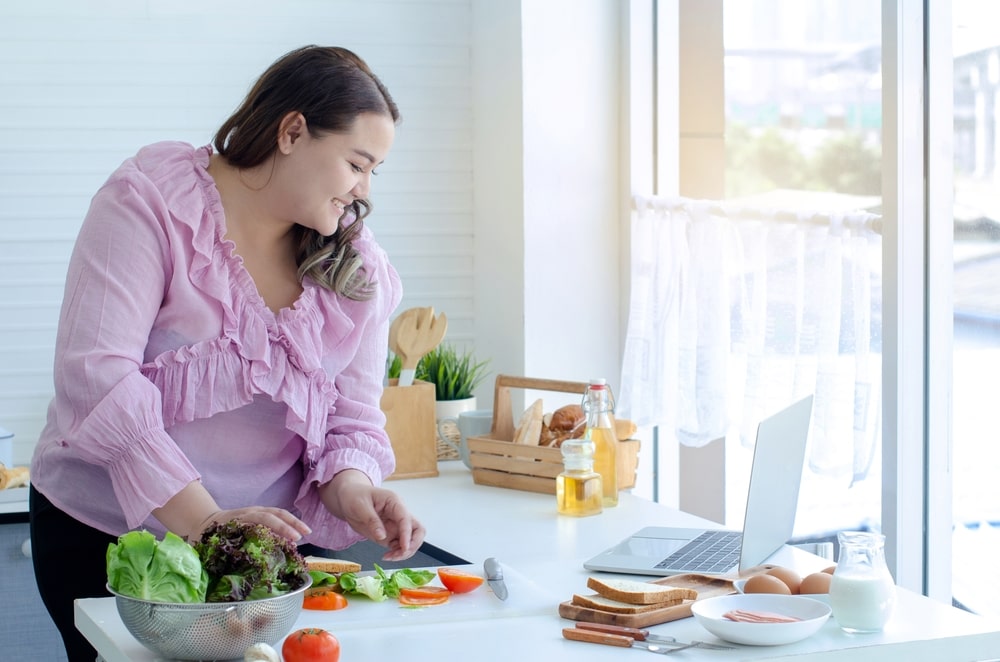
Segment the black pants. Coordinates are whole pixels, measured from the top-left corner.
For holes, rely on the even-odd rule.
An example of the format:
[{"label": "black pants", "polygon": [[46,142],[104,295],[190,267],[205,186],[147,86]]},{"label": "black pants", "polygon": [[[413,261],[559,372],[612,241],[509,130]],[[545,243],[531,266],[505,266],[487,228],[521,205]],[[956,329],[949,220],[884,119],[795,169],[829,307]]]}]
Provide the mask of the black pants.
[{"label": "black pants", "polygon": [[74,599],[109,596],[107,589],[106,554],[109,543],[117,542],[117,538],[81,523],[55,507],[46,497],[31,487],[29,493],[31,551],[36,581],[41,598],[63,639],[69,662],[94,662],[98,653],[77,629],[74,622]]}]

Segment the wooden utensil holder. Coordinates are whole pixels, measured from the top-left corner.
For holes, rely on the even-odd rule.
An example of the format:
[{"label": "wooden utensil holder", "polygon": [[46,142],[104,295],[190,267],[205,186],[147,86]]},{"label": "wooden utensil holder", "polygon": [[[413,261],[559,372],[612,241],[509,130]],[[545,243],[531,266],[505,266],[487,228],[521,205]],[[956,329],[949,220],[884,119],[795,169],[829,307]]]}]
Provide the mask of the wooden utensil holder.
[{"label": "wooden utensil holder", "polygon": [[396,469],[386,480],[437,476],[437,429],[435,417],[435,384],[417,379],[412,385],[399,387],[397,379],[391,379],[389,385],[384,388],[380,403],[380,407],[386,417],[385,428],[389,436],[396,459]]},{"label": "wooden utensil holder", "polygon": [[[511,399],[511,388],[577,394],[582,398],[589,384],[578,382],[498,375],[495,384],[492,430],[488,436],[469,437],[468,443],[474,483],[551,494],[556,494],[556,478],[563,469],[563,458],[559,448],[513,443],[515,428]],[[634,487],[640,443],[638,439],[619,440],[617,456],[618,485],[621,490]]]}]

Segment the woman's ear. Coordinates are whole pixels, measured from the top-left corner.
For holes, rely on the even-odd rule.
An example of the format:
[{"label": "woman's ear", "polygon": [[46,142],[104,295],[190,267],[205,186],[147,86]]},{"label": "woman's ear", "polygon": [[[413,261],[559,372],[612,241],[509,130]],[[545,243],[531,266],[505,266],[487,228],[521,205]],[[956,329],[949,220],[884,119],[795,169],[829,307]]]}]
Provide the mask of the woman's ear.
[{"label": "woman's ear", "polygon": [[277,143],[278,150],[284,154],[289,154],[293,150],[296,143],[305,136],[307,129],[306,119],[302,113],[297,111],[293,111],[285,115],[279,124]]}]

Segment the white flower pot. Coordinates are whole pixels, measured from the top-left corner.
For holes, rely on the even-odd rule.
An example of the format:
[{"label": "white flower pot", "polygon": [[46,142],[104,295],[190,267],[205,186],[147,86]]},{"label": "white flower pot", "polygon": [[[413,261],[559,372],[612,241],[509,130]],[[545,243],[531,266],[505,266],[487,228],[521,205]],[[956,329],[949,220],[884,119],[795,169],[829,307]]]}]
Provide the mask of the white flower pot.
[{"label": "white flower pot", "polygon": [[476,396],[459,400],[454,400],[436,401],[436,421],[440,422],[445,419],[457,419],[460,413],[476,409]]}]

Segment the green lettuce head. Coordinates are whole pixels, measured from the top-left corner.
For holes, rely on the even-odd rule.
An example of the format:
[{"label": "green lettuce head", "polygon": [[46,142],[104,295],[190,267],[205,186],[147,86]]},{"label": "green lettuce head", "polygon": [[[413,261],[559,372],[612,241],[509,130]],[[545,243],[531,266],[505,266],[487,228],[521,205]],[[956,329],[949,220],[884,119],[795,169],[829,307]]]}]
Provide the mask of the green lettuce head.
[{"label": "green lettuce head", "polygon": [[177,603],[196,603],[205,601],[208,582],[208,576],[195,549],[174,533],[167,532],[162,541],[157,541],[154,535],[147,531],[132,531],[119,537],[118,543],[109,544],[106,556],[109,588],[120,594],[151,601]]}]

